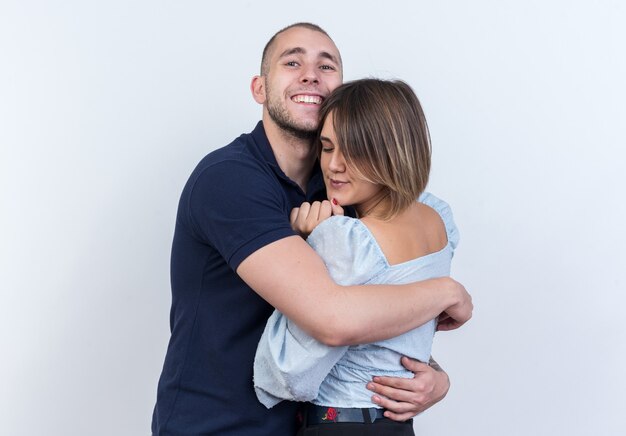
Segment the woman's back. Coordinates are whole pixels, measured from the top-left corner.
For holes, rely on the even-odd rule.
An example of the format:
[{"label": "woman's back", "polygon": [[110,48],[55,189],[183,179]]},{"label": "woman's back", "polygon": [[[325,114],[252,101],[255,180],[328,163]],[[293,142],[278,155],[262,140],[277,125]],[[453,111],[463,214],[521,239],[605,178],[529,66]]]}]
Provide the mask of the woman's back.
[{"label": "woman's back", "polygon": [[439,214],[431,207],[420,202],[415,203],[389,220],[382,220],[369,216],[362,218],[361,222],[369,229],[390,265],[397,265],[442,250],[447,244],[446,228]]}]

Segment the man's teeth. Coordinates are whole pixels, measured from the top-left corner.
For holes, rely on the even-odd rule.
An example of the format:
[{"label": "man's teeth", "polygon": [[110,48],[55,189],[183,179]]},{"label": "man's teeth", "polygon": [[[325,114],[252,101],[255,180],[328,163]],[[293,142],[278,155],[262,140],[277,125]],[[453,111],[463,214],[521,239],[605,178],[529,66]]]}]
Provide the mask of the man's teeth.
[{"label": "man's teeth", "polygon": [[300,102],[314,104],[321,104],[323,99],[319,96],[303,95],[297,95],[293,97],[292,96],[292,101],[299,103]]}]

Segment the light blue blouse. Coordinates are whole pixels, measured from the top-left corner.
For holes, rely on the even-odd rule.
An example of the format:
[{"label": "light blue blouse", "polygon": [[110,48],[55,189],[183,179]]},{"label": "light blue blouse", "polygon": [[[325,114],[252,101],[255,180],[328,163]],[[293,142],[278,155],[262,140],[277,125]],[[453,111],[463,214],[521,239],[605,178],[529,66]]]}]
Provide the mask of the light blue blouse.
[{"label": "light blue blouse", "polygon": [[[311,337],[278,311],[274,311],[267,324],[258,346],[254,363],[254,386],[259,401],[269,408],[284,400],[309,401],[317,405],[340,407],[377,407],[371,400],[372,392],[365,387],[375,374],[411,378],[413,374],[405,369],[399,361],[403,355],[425,362],[429,360],[436,323],[435,319],[398,337],[363,345],[335,347],[326,346]],[[459,238],[450,207],[443,201],[428,193],[423,193],[418,200],[437,211],[445,224],[448,242],[440,251],[399,264],[389,265],[380,247],[369,230],[360,220],[342,216],[334,216],[324,221],[310,234],[307,241],[323,259],[331,276],[338,284],[348,285],[392,283],[406,283],[438,277],[449,276],[451,259]]]}]

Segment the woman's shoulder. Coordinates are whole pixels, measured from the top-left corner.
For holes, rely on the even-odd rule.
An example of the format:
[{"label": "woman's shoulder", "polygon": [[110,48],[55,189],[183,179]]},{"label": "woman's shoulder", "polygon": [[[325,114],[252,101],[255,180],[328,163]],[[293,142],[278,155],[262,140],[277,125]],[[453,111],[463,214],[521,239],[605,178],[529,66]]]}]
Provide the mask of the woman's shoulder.
[{"label": "woman's shoulder", "polygon": [[450,205],[442,199],[429,192],[424,192],[419,196],[418,201],[421,203],[429,206],[435,210],[441,215],[446,213],[450,209]]}]

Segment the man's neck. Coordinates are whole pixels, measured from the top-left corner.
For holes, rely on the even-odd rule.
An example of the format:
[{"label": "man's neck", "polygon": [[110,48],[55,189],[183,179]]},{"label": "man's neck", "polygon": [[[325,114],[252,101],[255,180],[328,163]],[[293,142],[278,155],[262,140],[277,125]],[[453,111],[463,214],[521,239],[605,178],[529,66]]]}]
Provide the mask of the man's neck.
[{"label": "man's neck", "polygon": [[277,162],[282,171],[292,180],[298,184],[305,193],[306,187],[312,173],[316,160],[317,154],[313,143],[314,139],[307,139],[299,138],[283,130],[271,121],[267,122],[264,117],[264,129]]}]

